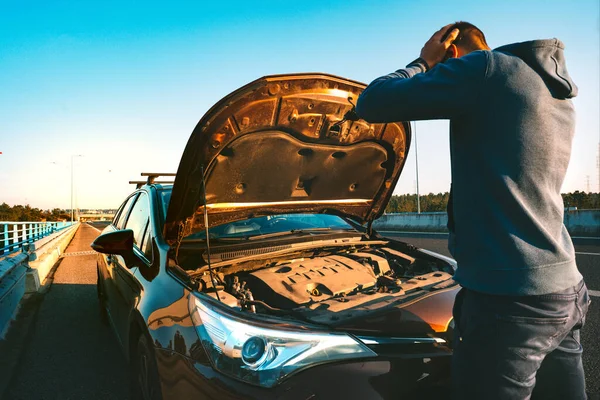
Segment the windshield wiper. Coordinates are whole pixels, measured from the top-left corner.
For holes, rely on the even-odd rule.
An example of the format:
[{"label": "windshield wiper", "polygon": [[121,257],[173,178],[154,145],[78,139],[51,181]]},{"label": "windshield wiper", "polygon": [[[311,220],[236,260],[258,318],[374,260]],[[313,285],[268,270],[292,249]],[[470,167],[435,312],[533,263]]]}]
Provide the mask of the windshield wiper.
[{"label": "windshield wiper", "polygon": [[359,232],[352,228],[346,228],[334,229],[327,227],[314,227],[316,228],[294,229],[287,231],[277,232],[250,236],[246,236],[248,240],[253,240],[262,239],[281,236],[292,235],[305,234],[309,234],[315,232],[325,232],[329,233],[336,232],[344,232],[353,231],[358,233]]},{"label": "windshield wiper", "polygon": [[[240,236],[222,237],[210,236],[210,241],[214,243],[222,243],[235,242],[244,241],[248,239],[248,237],[246,236]],[[181,243],[191,243],[206,242],[206,238],[205,237],[202,237],[198,238],[184,238]]]},{"label": "windshield wiper", "polygon": [[[325,232],[329,233],[350,232],[361,233],[352,228],[339,228],[335,229],[327,227],[314,227],[316,228],[293,229],[288,231],[284,231],[261,234],[253,235],[225,236],[218,237],[214,236],[210,236],[210,240],[214,243],[228,243],[252,240],[257,240],[290,235],[298,235]],[[197,242],[205,242],[205,238],[186,238],[182,242],[192,243]]]},{"label": "windshield wiper", "polygon": [[297,229],[293,229],[289,232],[296,233],[312,232],[325,231],[329,231],[333,230],[332,228],[328,227],[316,227],[314,228]]}]

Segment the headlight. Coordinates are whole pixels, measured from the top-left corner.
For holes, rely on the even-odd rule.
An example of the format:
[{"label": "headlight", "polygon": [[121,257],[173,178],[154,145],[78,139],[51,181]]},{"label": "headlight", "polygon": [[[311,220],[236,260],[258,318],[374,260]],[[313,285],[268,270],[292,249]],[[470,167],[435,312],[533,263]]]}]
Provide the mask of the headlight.
[{"label": "headlight", "polygon": [[266,387],[272,387],[289,375],[303,368],[317,364],[351,358],[373,357],[377,355],[363,344],[344,333],[315,333],[266,328],[252,325],[248,322],[222,314],[216,310],[207,302],[192,295],[190,299],[190,312],[202,344],[208,354],[215,369],[227,375],[246,382]]}]

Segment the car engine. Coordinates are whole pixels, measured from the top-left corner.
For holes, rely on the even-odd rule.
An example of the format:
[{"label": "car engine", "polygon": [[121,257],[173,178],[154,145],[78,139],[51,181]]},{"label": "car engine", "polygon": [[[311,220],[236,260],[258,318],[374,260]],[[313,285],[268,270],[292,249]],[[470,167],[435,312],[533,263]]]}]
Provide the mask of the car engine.
[{"label": "car engine", "polygon": [[360,315],[401,300],[411,298],[413,293],[424,290],[438,289],[454,284],[452,266],[420,252],[416,257],[385,246],[368,246],[339,250],[328,254],[308,257],[285,258],[259,266],[228,274],[218,274],[222,284],[219,288],[219,298],[228,305],[254,312],[278,315],[295,315],[314,322],[328,322]]}]

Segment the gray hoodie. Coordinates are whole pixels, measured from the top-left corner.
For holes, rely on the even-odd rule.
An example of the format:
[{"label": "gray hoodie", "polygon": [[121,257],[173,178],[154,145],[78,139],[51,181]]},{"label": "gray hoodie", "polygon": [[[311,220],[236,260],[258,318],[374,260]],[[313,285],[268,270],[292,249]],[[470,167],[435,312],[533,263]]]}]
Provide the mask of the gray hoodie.
[{"label": "gray hoodie", "polygon": [[556,292],[577,284],[582,278],[576,266],[573,246],[563,222],[564,207],[560,191],[570,158],[572,140],[575,128],[575,111],[570,98],[576,96],[577,89],[567,72],[563,52],[564,46],[558,39],[551,39],[512,44],[490,51],[476,51],[460,58],[451,59],[425,73],[425,66],[416,63],[373,81],[358,99],[357,114],[368,122],[384,122],[435,119],[450,119],[450,141],[452,176],[452,194],[449,206],[450,249],[459,266],[454,278],[463,286],[484,293],[504,295],[536,295]]}]

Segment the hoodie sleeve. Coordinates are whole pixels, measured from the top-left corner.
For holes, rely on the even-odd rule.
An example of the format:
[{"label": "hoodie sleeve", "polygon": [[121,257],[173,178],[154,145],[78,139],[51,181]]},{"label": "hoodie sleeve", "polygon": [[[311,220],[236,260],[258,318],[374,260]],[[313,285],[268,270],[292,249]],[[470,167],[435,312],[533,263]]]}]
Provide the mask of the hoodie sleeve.
[{"label": "hoodie sleeve", "polygon": [[447,119],[456,117],[472,107],[476,103],[479,91],[485,77],[489,54],[485,51],[477,51],[459,58],[454,58],[439,64],[426,73],[424,66],[417,64],[410,64],[405,68],[376,79],[365,89],[358,99],[356,110],[358,115],[364,120],[374,123],[436,119]]}]

